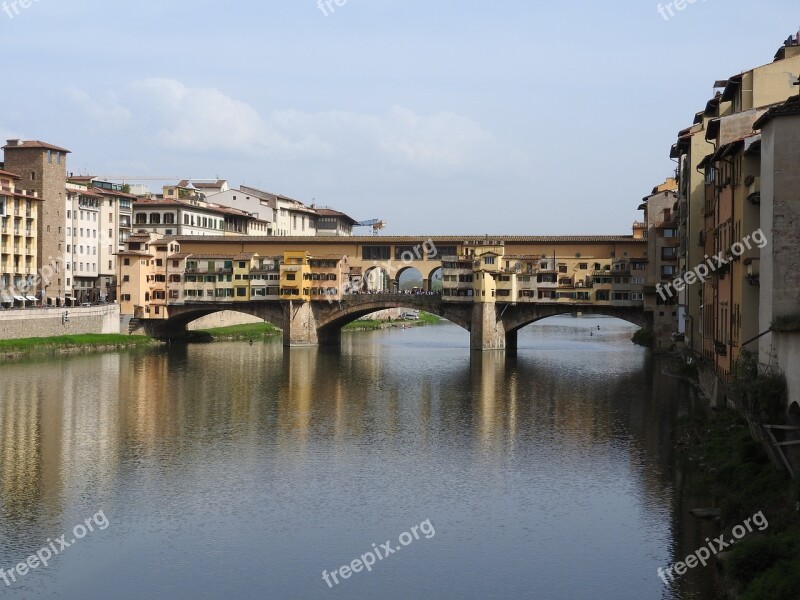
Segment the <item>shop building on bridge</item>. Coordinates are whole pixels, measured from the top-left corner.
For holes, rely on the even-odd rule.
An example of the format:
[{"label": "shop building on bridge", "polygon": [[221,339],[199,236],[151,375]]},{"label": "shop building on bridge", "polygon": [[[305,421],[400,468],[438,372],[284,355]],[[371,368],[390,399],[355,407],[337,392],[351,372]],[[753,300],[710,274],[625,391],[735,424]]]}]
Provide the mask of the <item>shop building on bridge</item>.
[{"label": "shop building on bridge", "polygon": [[[130,237],[124,250],[118,254],[119,294],[122,314],[146,319],[168,319],[170,306],[219,304],[231,309],[231,304],[258,301],[339,302],[354,294],[390,293],[399,290],[399,274],[409,266],[391,266],[391,262],[369,259],[367,263],[342,253],[312,252],[295,244],[279,254],[271,250],[266,254],[228,244],[207,244],[208,251],[187,252],[185,238],[165,237],[153,232],[140,231]],[[414,253],[408,240],[386,247],[385,256],[397,255],[421,261],[432,271],[440,271],[442,282],[441,301],[451,303],[599,305],[598,306],[643,307],[643,291],[647,261],[644,240],[629,239],[619,257],[614,250],[601,257],[598,253],[564,252],[522,254],[514,250],[503,240],[474,239],[436,249],[434,241],[424,254]],[[370,277],[381,266],[387,271],[386,277]],[[453,253],[440,256],[441,248]],[[370,245],[369,257],[375,252]],[[425,289],[419,293],[433,294]]]}]

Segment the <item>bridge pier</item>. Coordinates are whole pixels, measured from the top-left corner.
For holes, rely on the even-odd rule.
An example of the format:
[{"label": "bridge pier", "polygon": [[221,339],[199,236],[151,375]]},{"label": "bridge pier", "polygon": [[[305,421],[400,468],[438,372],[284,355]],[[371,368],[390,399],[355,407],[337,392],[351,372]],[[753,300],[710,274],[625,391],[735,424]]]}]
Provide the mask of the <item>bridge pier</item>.
[{"label": "bridge pier", "polygon": [[[470,335],[471,339],[471,349],[479,351],[498,350],[506,350],[507,337],[503,321],[499,314],[495,303],[481,303],[477,302],[473,304]],[[511,340],[516,348],[516,334]]]},{"label": "bridge pier", "polygon": [[512,352],[517,350],[518,346],[518,330],[513,330],[506,333],[505,336],[505,347],[506,351]]},{"label": "bridge pier", "polygon": [[317,345],[320,342],[318,334],[318,329],[315,315],[310,302],[301,302],[289,301],[283,305],[285,310],[283,331],[284,337],[284,346],[288,347]]}]

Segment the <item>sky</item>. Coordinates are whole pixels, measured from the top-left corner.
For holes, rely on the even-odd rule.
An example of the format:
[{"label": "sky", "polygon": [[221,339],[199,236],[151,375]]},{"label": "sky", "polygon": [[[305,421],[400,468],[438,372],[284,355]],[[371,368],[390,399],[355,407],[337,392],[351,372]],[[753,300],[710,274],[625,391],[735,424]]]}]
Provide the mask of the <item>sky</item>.
[{"label": "sky", "polygon": [[[217,2],[194,0],[115,2],[92,0],[0,0],[0,40],[7,82],[0,105],[0,138],[40,139],[69,149],[68,171],[78,174],[176,179],[224,179],[344,211],[357,220],[384,218],[389,235],[552,235],[629,234],[641,199],[675,170],[669,147],[713,94],[713,82],[771,61],[780,44],[800,26],[798,1],[686,0],[682,9],[648,0],[531,2],[516,0],[492,2],[437,0],[273,0]],[[168,181],[146,181],[155,192]]]}]

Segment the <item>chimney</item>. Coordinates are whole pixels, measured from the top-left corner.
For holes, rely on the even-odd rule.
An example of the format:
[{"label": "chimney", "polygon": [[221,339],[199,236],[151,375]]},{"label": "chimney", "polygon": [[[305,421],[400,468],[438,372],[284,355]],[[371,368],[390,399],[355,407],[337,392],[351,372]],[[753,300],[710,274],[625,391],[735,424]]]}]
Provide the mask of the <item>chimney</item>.
[{"label": "chimney", "polygon": [[7,145],[10,146],[21,146],[22,144],[21,140],[19,139],[8,139],[7,141]]}]

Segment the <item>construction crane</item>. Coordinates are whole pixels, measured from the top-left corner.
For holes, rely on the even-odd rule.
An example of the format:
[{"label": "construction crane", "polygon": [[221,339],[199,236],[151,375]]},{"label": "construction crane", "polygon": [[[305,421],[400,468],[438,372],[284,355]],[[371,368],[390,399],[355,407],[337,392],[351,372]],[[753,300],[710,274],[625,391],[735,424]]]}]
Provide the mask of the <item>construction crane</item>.
[{"label": "construction crane", "polygon": [[372,227],[373,231],[373,235],[377,236],[380,230],[384,229],[387,225],[386,221],[379,219],[372,219],[370,220],[362,221],[355,224],[354,227]]},{"label": "construction crane", "polygon": [[120,180],[124,182],[129,181],[180,181],[181,177],[167,176],[162,176],[158,177],[148,176],[141,177],[121,175],[97,175],[96,178],[101,180],[114,181]]}]

